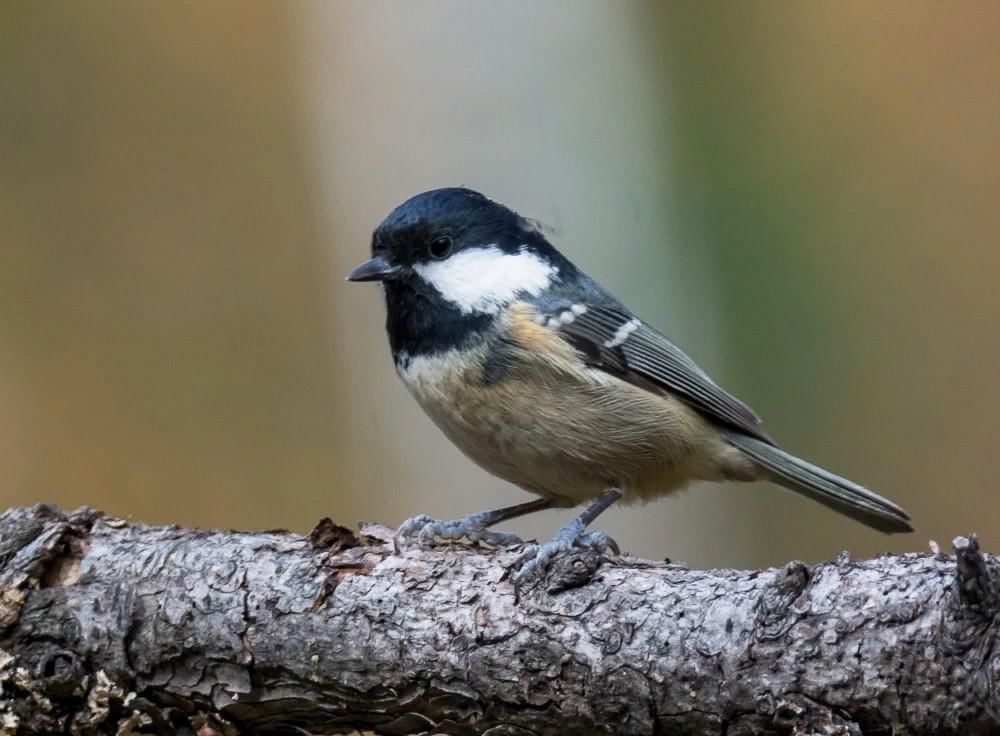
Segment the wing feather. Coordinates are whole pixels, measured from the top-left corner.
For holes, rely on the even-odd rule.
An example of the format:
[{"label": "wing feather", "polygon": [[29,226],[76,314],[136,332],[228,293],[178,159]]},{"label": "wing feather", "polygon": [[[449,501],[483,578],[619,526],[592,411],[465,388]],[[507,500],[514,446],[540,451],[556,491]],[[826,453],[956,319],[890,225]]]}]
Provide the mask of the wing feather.
[{"label": "wing feather", "polygon": [[[639,385],[647,386],[651,383],[682,400],[690,406],[715,421],[770,443],[771,439],[763,429],[760,420],[750,408],[720,387],[690,358],[661,334],[638,319],[625,307],[604,305],[585,305],[587,309],[568,322],[558,321],[558,331],[585,356],[589,364],[625,378],[640,378]],[[624,329],[633,320],[636,324]]]}]

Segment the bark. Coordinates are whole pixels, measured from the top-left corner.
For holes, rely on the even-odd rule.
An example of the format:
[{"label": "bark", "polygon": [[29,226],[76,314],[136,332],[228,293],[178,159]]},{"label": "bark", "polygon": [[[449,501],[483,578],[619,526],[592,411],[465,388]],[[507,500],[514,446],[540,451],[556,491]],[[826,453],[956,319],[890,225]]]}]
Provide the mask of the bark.
[{"label": "bark", "polygon": [[519,551],[393,551],[390,529],[365,525],[357,535],[324,519],[309,538],[282,531],[249,533],[144,526],[83,509],[70,514],[42,505],[0,515],[0,734],[186,734],[313,733],[442,734],[508,736],[539,734],[982,734],[999,732],[998,561],[980,553],[974,537],[956,539],[954,555],[908,554],[855,562],[846,557],[811,567],[795,561],[778,570],[701,570],[625,557],[601,560],[587,550],[561,560],[545,588],[517,591],[508,580]]}]

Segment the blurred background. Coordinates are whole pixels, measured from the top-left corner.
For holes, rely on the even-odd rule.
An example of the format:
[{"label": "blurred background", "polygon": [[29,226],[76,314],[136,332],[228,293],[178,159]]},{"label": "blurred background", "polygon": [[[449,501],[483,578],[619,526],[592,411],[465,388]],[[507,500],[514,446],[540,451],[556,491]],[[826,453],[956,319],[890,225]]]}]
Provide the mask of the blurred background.
[{"label": "blurred background", "polygon": [[[784,446],[891,496],[912,512],[918,532],[887,538],[771,486],[704,486],[640,509],[612,509],[598,524],[635,553],[705,565],[747,566],[915,549],[974,529],[994,551],[1000,542],[997,505],[1000,332],[1000,4],[985,2],[778,3],[548,2],[231,2],[7,2],[0,11],[0,506],[49,501],[70,508],[85,504],[152,523],[307,530],[320,516],[394,524],[419,512],[447,518],[526,499],[525,494],[473,467],[426,419],[393,374],[378,289],[343,282],[344,272],[366,257],[371,231],[392,207],[418,191],[451,184],[471,186],[553,227],[557,246],[682,346],[725,386],[755,407]],[[512,524],[522,536],[548,537],[571,513],[548,512]]]}]

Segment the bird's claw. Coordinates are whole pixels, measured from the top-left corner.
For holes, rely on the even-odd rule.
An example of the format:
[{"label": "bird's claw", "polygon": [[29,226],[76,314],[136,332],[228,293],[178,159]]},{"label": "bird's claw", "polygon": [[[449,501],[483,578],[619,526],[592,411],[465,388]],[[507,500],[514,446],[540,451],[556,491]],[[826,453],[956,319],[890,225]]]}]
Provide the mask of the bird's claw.
[{"label": "bird's claw", "polygon": [[619,548],[615,540],[602,532],[594,531],[574,537],[558,534],[550,541],[541,545],[535,544],[528,545],[525,551],[519,559],[513,577],[514,584],[519,588],[527,588],[545,582],[547,592],[553,593],[586,584],[608,554],[620,555]]},{"label": "bird's claw", "polygon": [[394,546],[397,553],[409,547],[416,546],[427,548],[446,546],[462,546],[492,549],[523,544],[522,540],[513,533],[492,531],[469,517],[456,520],[438,520],[423,514],[405,520],[397,529],[394,539]]}]

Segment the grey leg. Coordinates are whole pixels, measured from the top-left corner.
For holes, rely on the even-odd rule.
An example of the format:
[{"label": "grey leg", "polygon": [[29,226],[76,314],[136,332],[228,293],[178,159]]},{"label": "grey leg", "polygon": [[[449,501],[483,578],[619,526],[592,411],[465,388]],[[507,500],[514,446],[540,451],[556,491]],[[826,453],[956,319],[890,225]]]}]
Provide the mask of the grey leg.
[{"label": "grey leg", "polygon": [[475,513],[458,520],[437,520],[425,515],[416,516],[406,520],[398,527],[395,538],[395,547],[397,552],[409,544],[415,543],[424,546],[433,546],[453,544],[464,544],[472,546],[496,547],[509,546],[523,543],[515,534],[489,531],[489,527],[504,521],[549,508],[552,502],[543,498],[499,509]]},{"label": "grey leg", "polygon": [[611,538],[600,532],[584,533],[588,525],[592,522],[605,510],[622,497],[622,491],[615,489],[610,489],[606,491],[577,517],[564,526],[551,541],[541,545],[535,545],[526,553],[521,566],[514,576],[514,582],[519,586],[526,585],[545,577],[545,573],[554,559],[576,546],[587,547],[600,554],[611,550],[618,554],[618,546]]}]

